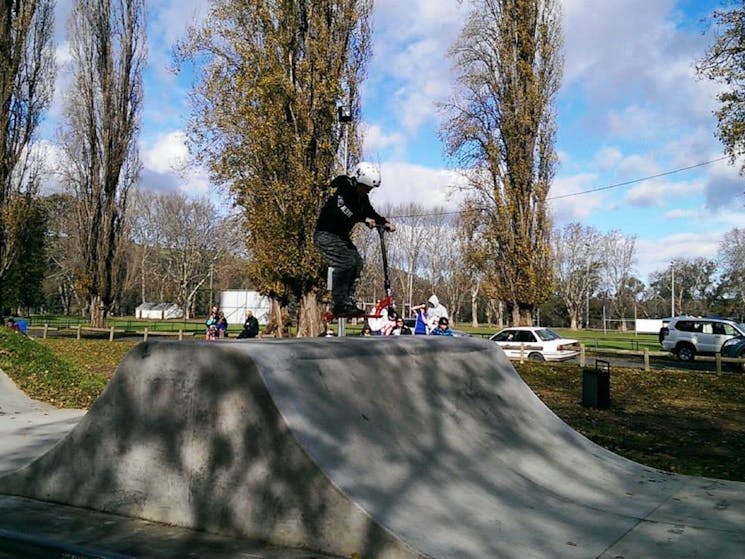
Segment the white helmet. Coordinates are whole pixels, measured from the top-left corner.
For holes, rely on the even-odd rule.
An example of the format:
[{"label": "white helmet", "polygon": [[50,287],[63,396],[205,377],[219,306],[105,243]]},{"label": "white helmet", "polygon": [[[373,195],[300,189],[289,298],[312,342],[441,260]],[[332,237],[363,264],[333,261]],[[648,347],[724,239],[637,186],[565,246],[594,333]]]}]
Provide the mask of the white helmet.
[{"label": "white helmet", "polygon": [[357,183],[370,187],[379,187],[381,182],[381,178],[379,170],[371,163],[367,162],[361,162],[356,165],[352,171],[351,176],[355,178]]}]

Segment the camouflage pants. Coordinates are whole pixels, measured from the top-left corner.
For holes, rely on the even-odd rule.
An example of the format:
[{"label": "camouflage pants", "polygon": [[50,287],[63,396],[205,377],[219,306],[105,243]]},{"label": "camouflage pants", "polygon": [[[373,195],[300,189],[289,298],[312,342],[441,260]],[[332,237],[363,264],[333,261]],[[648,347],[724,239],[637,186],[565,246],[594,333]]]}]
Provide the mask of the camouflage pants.
[{"label": "camouflage pants", "polygon": [[328,265],[333,267],[332,280],[332,300],[334,305],[338,305],[353,302],[356,288],[363,266],[363,261],[358,251],[351,240],[323,231],[315,231],[314,236],[314,242],[322,253]]}]

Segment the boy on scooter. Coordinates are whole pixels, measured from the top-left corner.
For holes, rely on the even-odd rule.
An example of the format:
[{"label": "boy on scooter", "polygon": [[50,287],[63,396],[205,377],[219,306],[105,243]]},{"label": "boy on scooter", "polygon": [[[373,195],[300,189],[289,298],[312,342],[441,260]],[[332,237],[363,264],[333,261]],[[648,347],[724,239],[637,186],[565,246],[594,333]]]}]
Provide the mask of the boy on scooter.
[{"label": "boy on scooter", "polygon": [[327,199],[320,212],[314,234],[314,242],[322,253],[328,265],[333,267],[332,284],[332,313],[337,316],[364,315],[364,310],[358,307],[354,296],[357,284],[363,268],[363,261],[357,249],[351,240],[351,230],[356,223],[364,223],[371,229],[378,225],[383,225],[388,232],[396,231],[396,226],[374,210],[368,196],[372,189],[380,186],[381,179],[378,169],[370,162],[359,162],[350,175],[340,175],[332,181],[331,185],[336,191]]}]

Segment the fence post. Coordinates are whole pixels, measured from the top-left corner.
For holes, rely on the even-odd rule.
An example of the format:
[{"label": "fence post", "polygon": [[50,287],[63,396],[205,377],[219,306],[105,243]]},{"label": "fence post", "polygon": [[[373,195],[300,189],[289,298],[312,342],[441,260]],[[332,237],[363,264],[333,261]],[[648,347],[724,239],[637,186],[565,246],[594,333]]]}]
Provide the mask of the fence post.
[{"label": "fence post", "polygon": [[114,326],[111,326],[110,329],[109,341],[113,341],[114,339]]},{"label": "fence post", "polygon": [[146,326],[144,329],[144,337],[143,341],[147,341],[148,337],[148,329]]},{"label": "fence post", "polygon": [[47,339],[48,329],[48,323],[46,323],[44,324],[43,335],[43,339]]},{"label": "fence post", "polygon": [[644,369],[647,373],[650,369],[650,363],[649,350],[645,346],[644,351]]},{"label": "fence post", "polygon": [[525,353],[525,347],[524,343],[521,343],[520,348],[520,363],[522,364],[524,363]]},{"label": "fence post", "polygon": [[79,323],[76,328],[77,330],[77,332],[76,339],[79,340],[81,339],[81,326]]},{"label": "fence post", "polygon": [[716,372],[717,374],[721,374],[722,372],[722,368],[721,353],[717,352],[715,355]]},{"label": "fence post", "polygon": [[183,329],[179,329],[178,333],[178,337],[179,341],[182,341],[183,339]]},{"label": "fence post", "polygon": [[584,343],[580,343],[580,365],[581,367],[585,367],[586,363],[586,347]]}]

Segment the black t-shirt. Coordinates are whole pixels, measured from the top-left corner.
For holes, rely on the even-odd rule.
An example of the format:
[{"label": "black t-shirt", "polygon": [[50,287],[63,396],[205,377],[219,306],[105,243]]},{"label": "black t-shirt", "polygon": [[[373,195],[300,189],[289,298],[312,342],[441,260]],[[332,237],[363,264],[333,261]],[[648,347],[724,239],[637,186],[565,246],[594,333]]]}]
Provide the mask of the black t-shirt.
[{"label": "black t-shirt", "polygon": [[316,225],[316,230],[329,232],[344,237],[349,237],[353,226],[357,223],[363,222],[367,218],[373,218],[380,225],[387,223],[387,219],[376,212],[370,203],[368,195],[358,191],[355,181],[346,175],[337,176],[330,185],[335,188],[334,194],[327,199],[319,215]]}]

